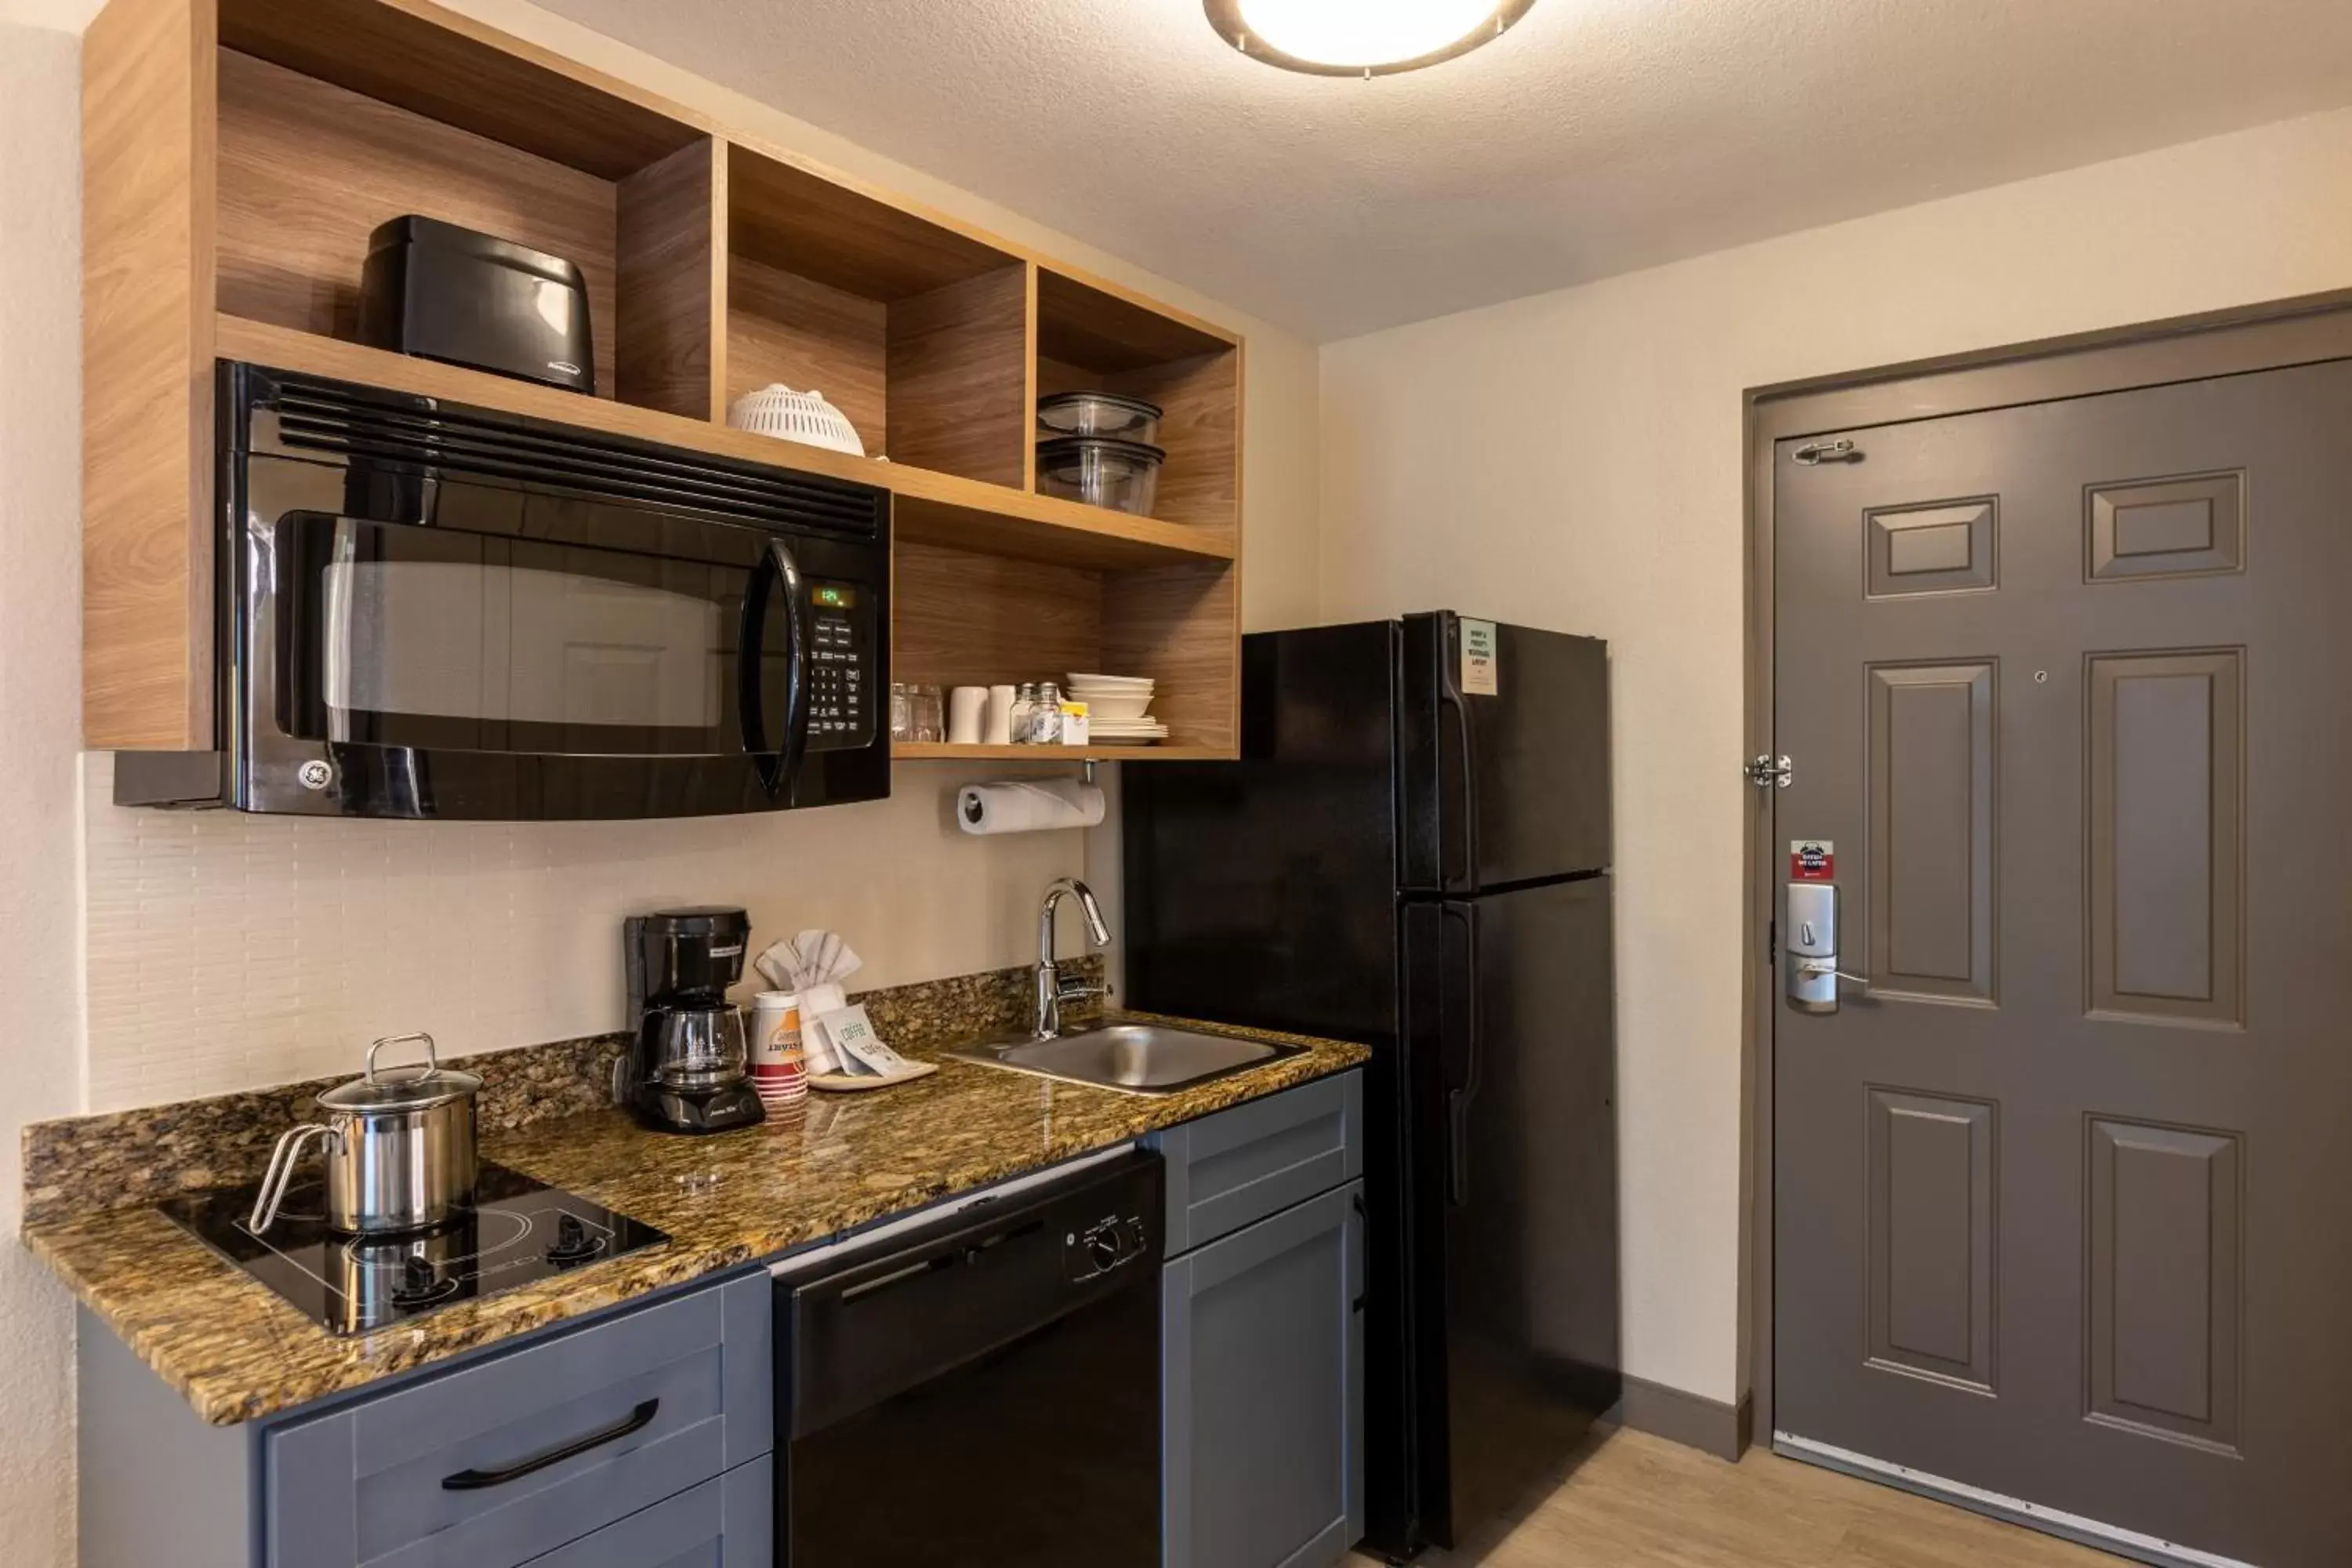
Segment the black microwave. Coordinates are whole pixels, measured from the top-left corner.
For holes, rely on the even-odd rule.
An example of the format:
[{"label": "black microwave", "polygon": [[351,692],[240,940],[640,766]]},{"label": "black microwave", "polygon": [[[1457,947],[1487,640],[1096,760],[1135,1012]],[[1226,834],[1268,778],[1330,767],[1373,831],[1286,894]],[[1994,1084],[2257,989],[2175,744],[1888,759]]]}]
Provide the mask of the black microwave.
[{"label": "black microwave", "polygon": [[204,753],[121,752],[114,773],[118,805],[217,805],[254,812],[398,818],[507,819],[640,818],[759,812],[882,798],[888,795],[889,494],[877,488],[572,427],[520,416],[244,364],[219,365],[215,749]]}]

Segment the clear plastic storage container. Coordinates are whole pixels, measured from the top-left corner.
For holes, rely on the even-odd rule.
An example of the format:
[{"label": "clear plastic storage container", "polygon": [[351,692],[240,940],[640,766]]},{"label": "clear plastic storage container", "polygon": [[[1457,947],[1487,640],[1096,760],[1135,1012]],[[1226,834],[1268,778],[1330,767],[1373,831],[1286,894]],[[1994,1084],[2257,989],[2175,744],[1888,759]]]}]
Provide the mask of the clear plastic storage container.
[{"label": "clear plastic storage container", "polygon": [[1107,392],[1080,391],[1052,395],[1038,400],[1037,417],[1040,426],[1058,436],[1111,437],[1140,443],[1156,443],[1159,424],[1163,416],[1163,408],[1142,399]]},{"label": "clear plastic storage container", "polygon": [[1144,443],[1101,437],[1068,437],[1040,442],[1036,450],[1038,482],[1041,492],[1137,515],[1150,515],[1153,504],[1158,473],[1166,455],[1161,448]]}]

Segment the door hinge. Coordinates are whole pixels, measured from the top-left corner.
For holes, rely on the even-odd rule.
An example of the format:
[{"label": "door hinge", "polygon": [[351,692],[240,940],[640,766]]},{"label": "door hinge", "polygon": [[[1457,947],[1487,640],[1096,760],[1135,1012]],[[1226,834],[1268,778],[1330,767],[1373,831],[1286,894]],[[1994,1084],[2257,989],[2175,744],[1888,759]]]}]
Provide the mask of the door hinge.
[{"label": "door hinge", "polygon": [[1776,757],[1769,754],[1759,754],[1745,764],[1744,773],[1749,782],[1759,788],[1772,786],[1786,788],[1792,783],[1793,766],[1790,758],[1785,754]]}]

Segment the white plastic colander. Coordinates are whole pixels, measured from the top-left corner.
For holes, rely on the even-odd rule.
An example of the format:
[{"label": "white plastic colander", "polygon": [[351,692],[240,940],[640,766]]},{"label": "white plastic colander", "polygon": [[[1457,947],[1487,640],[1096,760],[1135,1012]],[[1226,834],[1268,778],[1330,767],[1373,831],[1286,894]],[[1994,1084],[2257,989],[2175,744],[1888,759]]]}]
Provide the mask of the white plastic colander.
[{"label": "white plastic colander", "polygon": [[866,455],[860,437],[849,421],[816,390],[796,391],[780,384],[772,384],[736,400],[729,408],[728,424],[734,428],[765,436],[796,441],[860,456]]}]

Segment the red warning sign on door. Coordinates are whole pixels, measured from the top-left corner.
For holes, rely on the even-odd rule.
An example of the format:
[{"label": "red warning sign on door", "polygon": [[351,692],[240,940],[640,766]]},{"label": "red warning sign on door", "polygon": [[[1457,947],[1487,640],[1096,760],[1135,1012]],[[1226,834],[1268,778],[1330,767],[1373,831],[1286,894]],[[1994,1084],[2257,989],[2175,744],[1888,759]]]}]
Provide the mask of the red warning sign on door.
[{"label": "red warning sign on door", "polygon": [[1790,843],[1790,879],[1793,881],[1827,881],[1834,879],[1834,846],[1830,840],[1796,840]]}]

